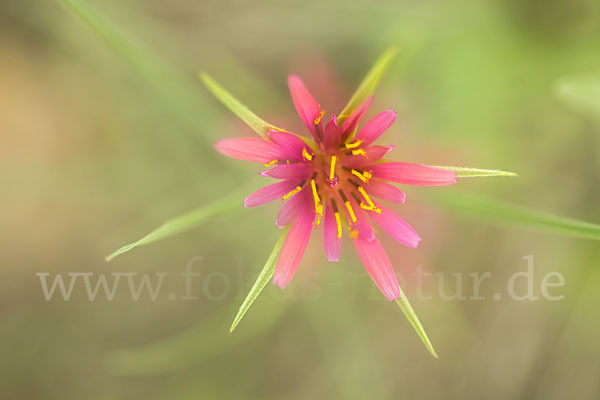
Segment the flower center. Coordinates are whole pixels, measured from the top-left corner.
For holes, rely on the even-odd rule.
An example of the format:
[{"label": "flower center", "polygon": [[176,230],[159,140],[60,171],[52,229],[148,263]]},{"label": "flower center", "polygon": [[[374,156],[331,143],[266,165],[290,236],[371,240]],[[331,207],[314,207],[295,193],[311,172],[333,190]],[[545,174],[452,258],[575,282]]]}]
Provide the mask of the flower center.
[{"label": "flower center", "polygon": [[340,208],[344,209],[345,217],[350,230],[354,232],[351,226],[357,222],[357,206],[363,209],[380,213],[382,211],[377,208],[365,189],[372,177],[372,173],[365,169],[352,166],[356,157],[366,157],[364,149],[360,148],[362,141],[358,140],[351,143],[344,144],[334,151],[313,154],[303,151],[305,161],[314,168],[309,182],[317,218],[315,227],[319,225],[325,209],[331,204],[338,229],[338,237],[341,238],[341,217]]}]

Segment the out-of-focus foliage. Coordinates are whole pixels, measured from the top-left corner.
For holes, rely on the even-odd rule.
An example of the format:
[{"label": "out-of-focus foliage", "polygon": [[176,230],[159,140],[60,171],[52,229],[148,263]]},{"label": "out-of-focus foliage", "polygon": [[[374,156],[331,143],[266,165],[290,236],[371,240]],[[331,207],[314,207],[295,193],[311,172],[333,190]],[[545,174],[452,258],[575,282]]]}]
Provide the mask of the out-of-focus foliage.
[{"label": "out-of-focus foliage", "polygon": [[[600,289],[598,242],[506,228],[455,218],[456,213],[423,204],[432,197],[475,192],[548,215],[565,215],[581,221],[599,222],[598,129],[594,73],[600,69],[600,13],[595,1],[322,2],[262,1],[247,7],[231,1],[88,1],[131,40],[123,43],[100,27],[89,30],[55,2],[32,0],[0,4],[0,133],[2,287],[0,301],[3,369],[0,388],[6,398],[80,399],[84,398],[345,398],[598,398],[599,353],[597,312]],[[254,176],[261,169],[219,156],[210,145],[219,137],[255,134],[214,101],[195,75],[205,69],[262,118],[285,128],[302,130],[284,85],[287,73],[298,73],[330,113],[341,109],[378,53],[390,43],[398,44],[398,58],[381,82],[371,114],[392,107],[400,114],[397,122],[381,141],[397,144],[393,159],[435,165],[471,165],[519,172],[519,178],[465,179],[452,188],[406,188],[408,200],[396,210],[419,231],[424,243],[415,251],[384,241],[408,295],[441,356],[436,361],[425,352],[399,310],[381,299],[348,245],[339,264],[324,263],[320,242],[313,241],[292,285],[283,292],[269,284],[233,335],[226,331],[278,237],[273,222],[276,204],[256,209],[237,213],[211,219],[186,234],[152,244],[104,263],[104,256],[169,219],[224,197]],[[45,300],[37,273],[63,274],[93,272],[92,287],[100,273],[135,273],[167,273],[156,301],[144,295],[134,302],[124,277],[111,302],[100,294],[91,302],[79,276],[70,299]],[[527,255],[534,255],[534,291],[540,297],[540,282],[546,273],[561,272],[567,285],[555,289],[564,300],[517,301],[492,295],[505,292],[510,275],[527,270]],[[458,275],[468,298],[472,274],[486,272],[492,275],[480,288],[485,300],[443,300],[437,286],[455,294]],[[445,281],[430,276],[422,289],[431,299],[421,299],[414,274],[418,269],[444,275]],[[187,266],[202,276],[193,278],[193,299],[185,300]],[[89,21],[99,16],[82,7],[78,13]],[[264,184],[251,180],[247,193]]]}]

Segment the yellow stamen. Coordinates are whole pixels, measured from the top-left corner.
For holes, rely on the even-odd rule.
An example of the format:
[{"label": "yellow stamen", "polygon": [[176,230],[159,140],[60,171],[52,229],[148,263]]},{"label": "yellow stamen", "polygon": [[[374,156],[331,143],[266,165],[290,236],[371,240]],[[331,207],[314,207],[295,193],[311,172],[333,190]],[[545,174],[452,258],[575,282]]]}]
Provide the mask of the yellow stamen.
[{"label": "yellow stamen", "polygon": [[314,120],[314,124],[317,125],[318,125],[325,114],[325,110],[324,110],[322,111],[321,111],[319,116]]},{"label": "yellow stamen", "polygon": [[337,158],[335,155],[332,155],[331,157],[330,174],[329,179],[332,180],[334,179],[335,175],[335,166]]},{"label": "yellow stamen", "polygon": [[375,205],[367,193],[361,185],[360,187],[359,185],[358,190],[360,193],[371,207],[376,208]]},{"label": "yellow stamen", "polygon": [[288,193],[283,196],[282,199],[285,200],[291,196],[299,192],[302,188],[299,186],[297,186],[297,187]]},{"label": "yellow stamen", "polygon": [[367,205],[362,202],[360,203],[360,207],[366,210],[370,211],[374,211],[379,214],[381,214],[381,210],[379,208],[369,205]]},{"label": "yellow stamen", "polygon": [[269,167],[277,163],[279,161],[277,160],[273,160],[271,161],[269,163],[265,164],[264,163],[265,167]]},{"label": "yellow stamen", "polygon": [[363,141],[359,139],[352,143],[346,143],[345,146],[348,149],[350,149],[358,147],[362,142]]},{"label": "yellow stamen", "polygon": [[310,161],[312,160],[313,156],[309,153],[308,152],[305,147],[304,147],[302,151],[302,156],[306,159]]},{"label": "yellow stamen", "polygon": [[365,171],[362,173],[359,172],[353,169],[350,172],[364,182],[368,182],[368,181],[372,176],[373,175],[366,171]]},{"label": "yellow stamen", "polygon": [[340,239],[341,239],[342,235],[342,229],[340,216],[339,212],[335,212],[334,214],[335,216],[337,228],[337,238]]},{"label": "yellow stamen", "polygon": [[357,221],[354,211],[349,201],[345,201],[345,203],[344,203],[350,215],[351,219],[353,223],[356,223]]},{"label": "yellow stamen", "polygon": [[316,184],[314,179],[312,179],[311,182],[311,187],[312,189],[315,206],[315,212],[318,214],[319,218],[317,221],[317,225],[319,224],[320,218],[323,214],[323,207],[321,203],[321,201],[316,188]]},{"label": "yellow stamen", "polygon": [[366,157],[366,154],[364,150],[362,149],[356,149],[351,151],[352,155],[361,155]]},{"label": "yellow stamen", "polygon": [[350,236],[352,239],[356,239],[357,238],[359,234],[358,230],[352,230],[350,233]]}]

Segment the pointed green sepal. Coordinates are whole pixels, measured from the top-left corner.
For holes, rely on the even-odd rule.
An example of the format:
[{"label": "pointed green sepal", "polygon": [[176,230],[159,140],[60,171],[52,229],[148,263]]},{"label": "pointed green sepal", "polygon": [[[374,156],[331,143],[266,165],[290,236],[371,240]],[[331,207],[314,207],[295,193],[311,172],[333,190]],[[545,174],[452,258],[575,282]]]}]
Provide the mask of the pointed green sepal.
[{"label": "pointed green sepal", "polygon": [[276,263],[283,246],[284,242],[290,227],[286,227],[281,234],[264,266],[246,298],[241,305],[238,312],[235,317],[231,326],[229,332],[233,332],[239,323],[253,303],[258,297],[264,288],[273,277]]},{"label": "pointed green sepal", "polygon": [[368,97],[373,93],[384,74],[387,70],[397,52],[396,47],[390,47],[380,56],[365,77],[347,104],[338,116],[338,123],[340,124]]},{"label": "pointed green sepal", "polygon": [[168,220],[158,227],[140,239],[136,241],[123,246],[104,258],[108,262],[122,254],[128,252],[137,247],[155,242],[190,230],[199,226],[212,217],[226,213],[241,207],[240,202],[240,194],[236,191],[230,195],[198,208],[192,211]]},{"label": "pointed green sepal", "polygon": [[200,72],[199,76],[203,83],[216,98],[231,111],[242,120],[263,138],[263,139],[268,140],[268,131],[273,129],[283,131],[285,130],[276,127],[260,118],[238,100],[229,92],[209,75],[205,72]]},{"label": "pointed green sepal", "polygon": [[422,325],[415,312],[401,288],[400,287],[400,292],[401,296],[396,302],[405,315],[428,350],[435,358],[439,358],[431,343]]},{"label": "pointed green sepal", "polygon": [[499,170],[485,169],[464,167],[444,166],[432,165],[428,165],[431,167],[449,170],[458,172],[456,176],[459,178],[474,177],[488,177],[497,176],[516,177],[519,175],[517,173],[513,172]]}]

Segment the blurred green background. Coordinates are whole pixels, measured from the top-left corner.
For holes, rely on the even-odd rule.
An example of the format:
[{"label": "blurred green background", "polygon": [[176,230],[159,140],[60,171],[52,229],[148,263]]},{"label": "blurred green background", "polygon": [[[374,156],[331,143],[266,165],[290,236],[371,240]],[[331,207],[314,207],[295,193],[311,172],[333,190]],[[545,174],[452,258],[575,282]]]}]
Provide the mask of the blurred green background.
[{"label": "blurred green background", "polygon": [[[6,399],[166,399],[445,398],[596,399],[600,397],[599,242],[540,232],[525,225],[496,226],[476,213],[465,219],[438,197],[450,193],[481,193],[532,209],[589,221],[599,221],[600,3],[586,0],[432,1],[306,1],[174,0],[88,1],[114,23],[115,31],[88,23],[53,1],[1,1],[0,6],[0,170],[1,350],[0,391]],[[404,161],[519,171],[520,177],[461,180],[458,185],[441,188],[406,188],[408,203],[396,209],[425,239],[417,250],[404,248],[388,239],[383,242],[440,358],[431,358],[400,310],[375,291],[348,242],[339,264],[326,264],[320,240],[313,239],[293,283],[283,292],[270,284],[234,333],[227,334],[231,320],[279,236],[274,224],[278,204],[243,210],[242,198],[268,181],[255,178],[261,167],[219,156],[211,145],[219,138],[254,134],[208,94],[195,75],[205,69],[260,116],[279,125],[301,130],[285,85],[287,73],[299,73],[327,112],[338,112],[382,49],[395,43],[401,51],[379,87],[370,115],[391,107],[399,113],[397,122],[381,141],[398,145],[391,158]],[[62,274],[85,272],[111,273],[167,274],[155,302],[144,293],[134,302],[124,277],[111,302],[101,294],[91,302],[79,280],[67,302],[57,295],[46,302],[37,273]],[[139,238],[163,222],[235,191],[239,191],[239,206],[185,234],[139,248],[105,264],[104,257],[122,245]],[[465,296],[471,296],[468,273],[492,273],[480,291],[485,300],[443,300],[433,277],[424,286],[430,300],[418,299],[413,273],[420,267],[430,273],[443,273],[446,293],[456,292],[453,274],[463,274]],[[494,300],[493,293],[505,293],[510,275],[527,269],[526,256],[533,254],[536,301]],[[550,293],[565,296],[560,302],[540,298],[540,281],[549,271],[563,274],[566,284]],[[199,278],[194,278],[193,300],[186,300],[183,273],[190,261]]]}]

